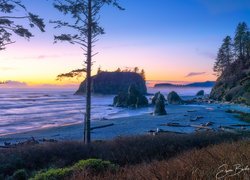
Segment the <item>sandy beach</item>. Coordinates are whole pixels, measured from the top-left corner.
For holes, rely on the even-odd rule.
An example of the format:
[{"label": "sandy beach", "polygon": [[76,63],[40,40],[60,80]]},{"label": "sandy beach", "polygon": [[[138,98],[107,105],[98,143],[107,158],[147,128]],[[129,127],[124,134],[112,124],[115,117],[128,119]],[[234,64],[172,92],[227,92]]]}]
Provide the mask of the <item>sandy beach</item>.
[{"label": "sandy beach", "polygon": [[[235,125],[249,125],[250,123],[243,122],[236,118],[234,114],[224,112],[229,109],[240,109],[244,111],[250,111],[249,107],[244,107],[236,105],[216,104],[206,104],[198,105],[192,104],[194,105],[169,105],[166,107],[168,114],[165,116],[154,116],[148,113],[143,115],[103,120],[98,120],[92,121],[92,127],[114,124],[111,126],[92,130],[92,140],[105,140],[112,139],[119,136],[127,136],[145,134],[152,130],[156,131],[157,128],[166,131],[181,133],[189,133],[193,132],[200,126],[209,122],[213,124],[208,127],[212,130],[217,130],[221,127],[228,127],[232,129],[242,129],[243,126],[232,126]],[[17,143],[24,141],[33,137],[37,140],[47,139],[66,140],[79,140],[83,139],[83,123],[77,123],[79,124],[74,124],[57,127],[48,128],[26,132],[8,135],[0,137],[0,142],[1,146],[5,142]],[[177,123],[183,127],[167,126],[168,123]],[[244,129],[246,130],[250,128],[250,126],[245,126]]]}]

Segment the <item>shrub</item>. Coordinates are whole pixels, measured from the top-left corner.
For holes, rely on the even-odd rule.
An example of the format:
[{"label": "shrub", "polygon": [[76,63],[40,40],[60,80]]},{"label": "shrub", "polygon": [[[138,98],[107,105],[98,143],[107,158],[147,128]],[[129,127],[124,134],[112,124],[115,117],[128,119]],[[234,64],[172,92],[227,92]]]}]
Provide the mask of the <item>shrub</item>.
[{"label": "shrub", "polygon": [[44,172],[40,172],[35,175],[34,180],[56,180],[61,179],[59,180],[69,179],[72,175],[73,174],[77,174],[82,173],[90,175],[99,175],[104,173],[108,171],[110,172],[114,172],[117,168],[116,166],[108,161],[104,161],[100,159],[89,159],[85,160],[82,160],[70,167],[65,168],[53,169],[48,169],[50,170]]},{"label": "shrub", "polygon": [[117,168],[117,166],[108,161],[104,161],[100,159],[89,159],[85,160],[82,160],[77,163],[72,167],[74,171],[76,171],[87,170],[89,173],[100,174],[107,171],[115,171]]},{"label": "shrub", "polygon": [[28,175],[25,169],[19,169],[21,170],[17,170],[13,175],[12,178],[15,180],[27,180],[28,179]]},{"label": "shrub", "polygon": [[59,169],[49,169],[49,170],[45,172],[41,172],[35,175],[34,180],[60,180],[58,179],[62,180],[68,178],[69,178],[72,173],[72,169],[70,168],[61,168]]}]

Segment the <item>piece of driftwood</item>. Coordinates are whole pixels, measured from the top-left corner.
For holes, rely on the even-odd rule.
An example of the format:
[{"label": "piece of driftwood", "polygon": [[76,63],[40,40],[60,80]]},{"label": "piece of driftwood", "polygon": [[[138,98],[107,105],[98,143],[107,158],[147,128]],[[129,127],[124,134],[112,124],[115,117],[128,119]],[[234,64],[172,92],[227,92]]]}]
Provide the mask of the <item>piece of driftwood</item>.
[{"label": "piece of driftwood", "polygon": [[0,148],[8,149],[11,148],[16,148],[13,146],[0,146]]},{"label": "piece of driftwood", "polygon": [[250,127],[250,124],[234,124],[232,125],[229,126],[240,127]]},{"label": "piece of driftwood", "polygon": [[198,116],[189,120],[192,121],[190,122],[196,121],[205,117],[201,116]]},{"label": "piece of driftwood", "polygon": [[191,125],[189,126],[194,127],[198,129],[203,129],[212,130],[212,128],[206,126],[198,125]]},{"label": "piece of driftwood", "polygon": [[197,110],[187,110],[187,112],[197,112]]},{"label": "piece of driftwood", "polygon": [[236,134],[239,133],[234,129],[232,129],[224,128],[223,127],[219,129],[222,131]]},{"label": "piece of driftwood", "polygon": [[91,130],[103,128],[109,127],[114,125],[114,123],[109,124],[100,126],[92,127]]},{"label": "piece of driftwood", "polygon": [[159,126],[164,126],[177,127],[191,127],[188,125],[182,125],[178,123],[165,123],[167,124],[162,124]]}]

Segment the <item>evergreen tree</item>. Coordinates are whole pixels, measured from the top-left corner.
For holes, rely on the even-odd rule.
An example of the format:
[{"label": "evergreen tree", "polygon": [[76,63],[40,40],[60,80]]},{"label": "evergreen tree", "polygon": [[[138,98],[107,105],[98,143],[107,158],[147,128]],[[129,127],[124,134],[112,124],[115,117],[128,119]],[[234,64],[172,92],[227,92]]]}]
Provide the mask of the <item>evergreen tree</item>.
[{"label": "evergreen tree", "polygon": [[86,110],[84,122],[84,142],[88,145],[91,141],[90,127],[91,111],[91,84],[92,84],[91,80],[92,58],[95,54],[93,54],[93,48],[95,41],[96,43],[98,35],[104,34],[104,29],[99,25],[99,21],[100,11],[104,5],[112,5],[120,9],[122,9],[117,2],[117,0],[56,0],[54,6],[58,10],[64,14],[69,15],[74,19],[74,23],[71,23],[63,21],[51,21],[56,24],[56,28],[60,28],[64,27],[73,29],[75,33],[71,34],[62,34],[58,36],[55,36],[55,42],[60,41],[66,41],[72,44],[80,45],[84,52],[86,60],[85,59],[86,68],[82,69],[83,72],[86,72],[86,85],[87,83],[86,92]]},{"label": "evergreen tree", "polygon": [[140,73],[141,77],[145,80],[146,80],[146,78],[144,69],[142,69]]},{"label": "evergreen tree", "polygon": [[134,67],[134,72],[137,73],[139,72],[139,68],[138,67]]},{"label": "evergreen tree", "polygon": [[120,68],[119,68],[114,72],[122,72]]},{"label": "evergreen tree", "polygon": [[236,29],[236,31],[234,39],[234,44],[235,52],[237,57],[242,59],[243,57],[243,60],[246,56],[247,52],[247,39],[248,39],[247,37],[248,27],[246,23],[244,22],[240,23],[239,23]]},{"label": "evergreen tree", "polygon": [[246,55],[249,62],[250,60],[250,31],[248,31],[246,35],[246,39],[247,37],[246,42]]},{"label": "evergreen tree", "polygon": [[103,72],[101,69],[100,65],[97,70],[97,74],[101,74],[99,73]]},{"label": "evergreen tree", "polygon": [[218,74],[216,75],[220,75],[225,69],[227,67],[232,63],[234,59],[233,52],[233,47],[232,40],[230,36],[226,36],[223,40],[223,42],[220,48],[219,49],[216,60],[214,67],[214,71]]},{"label": "evergreen tree", "polygon": [[[0,50],[4,50],[8,44],[16,43],[11,38],[12,35],[15,34],[26,39],[30,39],[33,35],[30,31],[29,28],[38,27],[43,33],[44,31],[45,25],[42,19],[38,16],[27,11],[26,7],[21,3],[21,0],[0,0],[0,12],[2,13],[0,16]],[[21,16],[14,16],[12,13],[15,11],[23,11],[25,15]],[[27,20],[30,26],[31,27],[26,27],[20,24],[21,22],[22,24],[23,20]]]}]

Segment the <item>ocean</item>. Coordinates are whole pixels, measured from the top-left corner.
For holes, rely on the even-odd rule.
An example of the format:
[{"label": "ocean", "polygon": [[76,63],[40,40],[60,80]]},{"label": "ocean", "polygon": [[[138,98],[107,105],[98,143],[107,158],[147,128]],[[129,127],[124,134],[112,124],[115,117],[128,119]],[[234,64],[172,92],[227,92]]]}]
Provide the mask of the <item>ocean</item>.
[{"label": "ocean", "polygon": [[[85,97],[73,95],[76,89],[30,89],[26,88],[24,89],[0,89],[0,136],[19,132],[23,132],[45,128],[80,123],[84,121]],[[116,108],[111,106],[113,99],[113,95],[104,96],[100,95],[94,95],[92,98],[92,120],[114,119],[115,118],[133,116],[152,112],[153,108],[151,107],[138,109],[136,110],[132,109]],[[165,95],[174,90],[184,98],[189,98],[195,95],[201,89],[205,90],[206,94],[210,94],[211,88],[191,88],[175,87],[157,88],[149,87],[147,92],[152,94],[156,92],[160,91]],[[148,96],[149,99],[152,96]]]}]

